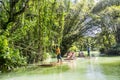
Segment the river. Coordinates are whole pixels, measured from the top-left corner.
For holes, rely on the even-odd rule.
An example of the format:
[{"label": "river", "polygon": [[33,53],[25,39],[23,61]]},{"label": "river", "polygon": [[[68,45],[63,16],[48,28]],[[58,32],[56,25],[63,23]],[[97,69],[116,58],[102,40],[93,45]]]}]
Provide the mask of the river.
[{"label": "river", "polygon": [[[111,67],[110,66],[106,69],[110,68],[112,67],[112,63],[113,63],[117,62],[115,61],[120,62],[120,57],[91,57],[93,58],[88,59],[90,58],[79,58],[75,60],[71,61],[65,61],[65,65],[66,64],[68,65],[70,69],[69,70],[64,72],[63,70],[62,72],[62,67],[61,65],[61,69],[59,73],[56,73],[55,70],[52,70],[51,74],[33,74],[31,75],[25,74],[18,76],[19,75],[15,76],[14,77],[14,73],[12,76],[8,74],[3,76],[1,80],[120,80],[119,73],[120,75],[120,65],[116,65],[118,69],[118,73],[115,69],[115,71],[110,69],[108,70],[109,75],[108,73],[107,75],[105,71],[107,70],[104,70],[104,66],[101,65],[101,63],[111,63]],[[112,74],[112,72],[109,72],[109,70],[110,70],[116,73],[117,75]]]}]

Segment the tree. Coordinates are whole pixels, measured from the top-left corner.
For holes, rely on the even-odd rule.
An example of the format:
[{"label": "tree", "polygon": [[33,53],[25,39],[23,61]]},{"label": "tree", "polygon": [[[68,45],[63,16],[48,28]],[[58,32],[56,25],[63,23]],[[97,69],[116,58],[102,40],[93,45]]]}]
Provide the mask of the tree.
[{"label": "tree", "polygon": [[[19,25],[17,22],[17,25],[11,27],[13,27],[8,30],[10,33],[9,37],[11,38],[11,43],[13,43],[15,47],[16,48],[20,50],[22,55],[25,55],[23,56],[27,57],[28,63],[38,62],[39,61],[43,60],[43,55],[48,52],[52,52],[52,47],[54,41],[57,44],[59,44],[62,36],[63,23],[64,15],[63,16],[64,11],[62,9],[63,6],[62,3],[55,0],[51,1],[52,0],[45,0],[41,1],[37,0],[30,0],[29,3],[27,10],[23,13],[19,19]],[[13,32],[12,28],[13,30],[16,26],[19,27]],[[61,33],[58,33],[59,32]]]},{"label": "tree", "polygon": [[89,3],[92,3],[93,0],[91,0],[91,2],[87,0],[81,0],[83,1],[79,1],[81,2],[77,4],[71,4],[75,7],[70,7],[70,9],[68,11],[66,17],[65,15],[65,20],[63,33],[64,37],[63,35],[61,43],[62,56],[64,55],[74,42],[78,40],[80,37],[84,35],[84,33],[87,33],[85,32],[93,26],[87,26],[87,25],[92,19],[90,18],[90,14],[89,14],[92,8],[91,6],[94,4],[89,5],[91,4]]},{"label": "tree", "polygon": [[[102,1],[95,6],[92,11],[94,13],[95,13],[101,17],[101,27],[105,29],[107,33],[109,33],[109,32],[113,35],[114,35],[116,41],[116,45],[114,44],[115,45],[111,45],[111,47],[109,46],[110,49],[108,50],[107,51],[108,54],[115,55],[120,53],[119,47],[120,47],[119,43],[120,45],[120,33],[119,35],[120,31],[120,26],[119,28],[120,22],[120,13],[119,15],[120,11],[119,9],[120,7],[120,1],[118,0],[104,0]],[[108,35],[107,34],[106,38],[110,37]]]},{"label": "tree", "polygon": [[[112,28],[112,29],[115,33],[116,42],[119,43],[120,43],[120,37],[119,39],[120,34],[119,36],[120,31],[119,33],[120,29],[119,31],[119,20],[120,14],[119,13],[120,11],[117,9],[119,9],[120,1],[118,0],[104,0],[102,1],[95,6],[92,11],[94,13],[102,12],[102,10],[105,15],[103,16],[106,17],[110,19],[108,23],[106,23],[110,25],[106,26]],[[110,9],[107,8],[108,6],[109,8]],[[112,25],[111,23],[112,21]],[[117,6],[114,6],[115,5]],[[110,26],[111,25],[113,26]]]},{"label": "tree", "polygon": [[[19,50],[14,48],[15,47],[11,44],[10,43],[9,33],[9,29],[15,25],[14,23],[15,23],[19,22],[17,21],[20,15],[24,12],[25,12],[26,8],[28,4],[29,0],[0,0],[0,48],[1,46],[0,51],[0,71],[4,72],[5,71],[11,70],[18,66],[24,65],[25,61],[26,62],[25,60],[20,54]],[[12,29],[13,31],[16,30],[17,27],[14,27],[14,29]]]},{"label": "tree", "polygon": [[92,13],[97,13],[103,10],[108,7],[110,7],[116,5],[114,6],[119,6],[120,4],[120,0],[102,0],[98,2],[95,6],[92,11]]},{"label": "tree", "polygon": [[2,6],[1,11],[2,9],[2,14],[1,15],[2,19],[0,20],[1,22],[0,23],[1,23],[0,27],[4,30],[6,30],[9,23],[11,22],[15,22],[16,17],[17,17],[24,12],[27,6],[27,4],[29,0],[22,0],[24,1],[20,0],[11,0],[7,1],[9,0],[3,0],[5,1],[1,0],[0,2]]}]

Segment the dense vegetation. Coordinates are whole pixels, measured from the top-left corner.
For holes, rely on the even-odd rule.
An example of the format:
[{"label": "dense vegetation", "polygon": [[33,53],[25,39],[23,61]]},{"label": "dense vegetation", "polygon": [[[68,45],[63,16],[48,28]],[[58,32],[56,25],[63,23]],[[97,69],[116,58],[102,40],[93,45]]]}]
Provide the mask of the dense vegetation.
[{"label": "dense vegetation", "polygon": [[52,55],[54,55],[54,49],[55,45],[59,45],[61,48],[62,57],[68,51],[71,46],[75,46],[80,50],[86,50],[86,46],[91,46],[92,51],[93,50],[97,50],[100,48],[104,48],[105,52],[109,54],[119,54],[120,52],[120,9],[119,11],[120,5],[119,7],[120,1],[118,0],[103,0],[97,3],[97,4],[92,0],[81,0],[79,3],[79,0],[72,1],[70,0],[0,0],[0,69],[2,72],[14,69],[16,67],[25,65],[29,63],[33,63],[38,62],[44,60],[46,53],[48,53]]}]

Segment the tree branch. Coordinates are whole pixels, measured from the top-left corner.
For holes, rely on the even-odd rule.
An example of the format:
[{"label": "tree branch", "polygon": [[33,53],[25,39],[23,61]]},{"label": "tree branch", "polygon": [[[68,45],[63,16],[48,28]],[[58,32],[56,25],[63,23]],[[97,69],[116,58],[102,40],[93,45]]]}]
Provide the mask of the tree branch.
[{"label": "tree branch", "polygon": [[4,2],[2,1],[0,1],[0,2],[3,6],[7,13],[9,13],[9,12],[5,6]]},{"label": "tree branch", "polygon": [[103,11],[106,7],[110,7],[115,5],[118,6],[120,5],[120,0],[101,0],[92,10],[91,12],[93,13],[97,13],[101,11],[102,9]]},{"label": "tree branch", "polygon": [[30,1],[28,0],[23,4],[25,5],[21,8],[22,9],[17,12],[13,14],[16,16],[24,12],[27,6],[27,3]]}]

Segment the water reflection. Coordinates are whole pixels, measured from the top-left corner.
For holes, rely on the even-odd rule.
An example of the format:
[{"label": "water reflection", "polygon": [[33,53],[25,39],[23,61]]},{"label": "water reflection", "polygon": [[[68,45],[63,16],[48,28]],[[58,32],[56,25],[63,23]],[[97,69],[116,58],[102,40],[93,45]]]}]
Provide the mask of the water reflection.
[{"label": "water reflection", "polygon": [[105,76],[103,75],[99,66],[98,67],[99,64],[96,65],[98,58],[97,57],[95,58],[90,59],[90,61],[88,63],[87,67],[87,71],[86,75],[88,79],[86,80],[106,80]]},{"label": "water reflection", "polygon": [[[68,61],[64,62],[70,67],[70,70],[66,72],[63,72],[62,69],[62,65],[60,68],[60,72],[58,73],[56,73],[56,70],[54,70],[50,73],[52,74],[44,75],[37,74],[27,75],[28,74],[20,76],[16,77],[6,78],[8,79],[1,79],[4,80],[120,80],[120,77],[118,76],[109,76],[102,73],[102,70],[99,63],[103,61],[109,62],[110,61],[107,57],[106,61],[104,58],[101,59],[97,57],[88,59],[82,58],[80,58],[76,60],[69,61],[67,62]],[[112,59],[113,61],[113,58]]]},{"label": "water reflection", "polygon": [[77,64],[76,66],[76,60],[72,60],[68,62],[67,63],[67,64],[70,68],[71,70],[75,71],[76,69]]}]

